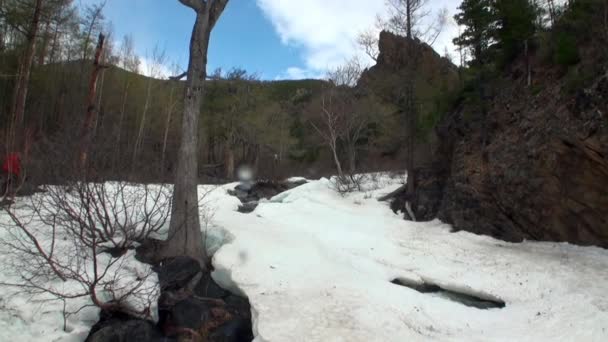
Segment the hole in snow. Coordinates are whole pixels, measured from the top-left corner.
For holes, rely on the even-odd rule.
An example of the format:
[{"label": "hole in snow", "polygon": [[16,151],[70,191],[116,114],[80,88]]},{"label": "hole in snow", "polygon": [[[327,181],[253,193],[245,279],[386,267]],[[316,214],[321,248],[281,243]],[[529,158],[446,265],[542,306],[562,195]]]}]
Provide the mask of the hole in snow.
[{"label": "hole in snow", "polygon": [[486,310],[486,309],[503,308],[505,307],[505,302],[496,298],[490,298],[491,296],[483,294],[476,295],[471,292],[467,293],[460,292],[444,288],[436,284],[424,282],[420,283],[410,280],[401,278],[397,278],[390,282],[393,284],[410,288],[424,294],[429,294],[465,305],[466,306],[473,307]]}]

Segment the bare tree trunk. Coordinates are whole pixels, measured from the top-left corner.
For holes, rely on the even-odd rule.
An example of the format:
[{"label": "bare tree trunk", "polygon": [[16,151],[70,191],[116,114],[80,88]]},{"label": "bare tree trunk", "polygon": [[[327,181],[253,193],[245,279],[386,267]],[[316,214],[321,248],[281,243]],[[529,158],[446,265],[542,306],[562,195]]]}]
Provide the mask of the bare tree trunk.
[{"label": "bare tree trunk", "polygon": [[339,178],[343,178],[344,176],[343,170],[337,152],[337,145],[335,141],[330,145],[331,148],[334,161],[338,174]]},{"label": "bare tree trunk", "polygon": [[119,120],[118,125],[118,129],[116,141],[116,149],[114,157],[114,161],[113,165],[115,170],[117,160],[118,161],[120,157],[121,159],[120,153],[121,155],[121,148],[122,128],[124,120],[129,89],[130,83],[128,79],[128,74],[126,74],[124,88],[123,93],[123,97]]},{"label": "bare tree trunk", "polygon": [[554,0],[548,0],[548,5],[551,24],[553,26],[555,23],[556,18],[556,14]]},{"label": "bare tree trunk", "polygon": [[137,136],[135,142],[132,159],[132,166],[135,166],[139,151],[143,142],[143,135],[145,127],[145,122],[147,118],[147,113],[149,109],[151,92],[152,84],[152,77],[150,77],[147,84],[146,97],[143,110],[142,115],[140,122]]},{"label": "bare tree trunk", "polygon": [[95,104],[98,78],[100,72],[103,68],[100,61],[105,42],[105,38],[103,34],[100,34],[98,40],[92,72],[89,84],[87,100],[87,113],[83,124],[80,157],[80,166],[81,170],[85,170],[87,162],[89,150],[92,138],[93,123],[96,115],[96,109]]},{"label": "bare tree trunk", "polygon": [[356,141],[347,141],[348,147],[349,166],[349,170],[350,174],[355,174],[356,172]]},{"label": "bare tree trunk", "polygon": [[98,20],[101,16],[106,3],[104,3],[99,6],[96,7],[94,12],[92,14],[91,21],[89,24],[85,38],[82,54],[82,61],[86,61],[88,57],[88,53],[89,43],[92,43],[91,42],[93,31]]},{"label": "bare tree trunk", "polygon": [[225,147],[224,159],[226,160],[224,161],[225,167],[225,176],[227,180],[231,180],[234,178],[235,172],[235,160],[233,148],[231,145],[231,143],[227,141]]},{"label": "bare tree trunk", "polygon": [[[604,16],[603,14],[604,22],[604,39],[608,44],[608,2],[604,2]],[[606,54],[606,49],[604,49],[604,50]]]},{"label": "bare tree trunk", "polygon": [[[406,86],[406,107],[408,134],[407,141],[407,192],[412,199],[416,191],[416,186],[415,161],[414,157],[415,151],[415,140],[417,116],[417,108],[415,98],[415,80],[414,75],[416,67],[418,63],[418,50],[412,35],[412,0],[406,0],[407,32],[407,36],[410,41],[410,48],[408,53],[411,57],[408,67],[409,69],[408,73],[409,75]],[[411,220],[417,221],[411,208],[411,201],[407,200],[405,205]]]},{"label": "bare tree trunk", "polygon": [[161,165],[164,168],[166,152],[168,137],[169,131],[174,109],[173,97],[175,89],[175,85],[174,82],[171,86],[169,98],[169,104],[167,108],[165,127],[164,133],[161,160],[162,160]]},{"label": "bare tree trunk", "polygon": [[[20,64],[17,80],[15,87],[13,102],[12,106],[13,120],[12,134],[15,138],[19,134],[23,125],[26,102],[31,71],[35,54],[37,38],[41,16],[42,8],[42,0],[36,0],[35,6],[27,37],[27,44],[26,49]],[[12,143],[17,144],[14,137]]]},{"label": "bare tree trunk", "polygon": [[407,118],[407,154],[406,167],[408,174],[408,193],[412,195],[415,193],[415,149],[416,121],[417,111],[414,97],[415,97],[413,82],[408,80],[406,86],[406,104],[405,106]]},{"label": "bare tree trunk", "polygon": [[103,115],[102,106],[103,94],[105,79],[105,69],[100,70],[101,77],[99,87],[99,94],[97,97],[97,108],[101,111],[101,115],[97,115],[95,116],[95,120],[93,125],[93,129],[94,133],[96,133],[98,128],[103,125],[103,123],[99,121],[103,121]]},{"label": "bare tree trunk", "polygon": [[209,0],[205,1],[193,0],[178,0],[183,4],[196,11],[196,20],[193,30],[190,45],[190,54],[184,100],[181,141],[178,157],[172,205],[172,213],[169,231],[169,235],[163,250],[162,257],[187,256],[197,259],[203,268],[207,268],[209,261],[204,248],[199,216],[198,195],[198,150],[199,117],[206,75],[207,57],[210,35],[213,28],[229,0]]},{"label": "bare tree trunk", "polygon": [[528,88],[532,85],[532,74],[530,57],[529,52],[529,41],[527,38],[524,43],[525,56],[526,62],[526,66],[527,80],[526,82]]},{"label": "bare tree trunk", "polygon": [[50,21],[46,23],[44,33],[42,37],[42,44],[39,52],[38,59],[38,65],[44,65],[48,51],[49,46],[51,37],[50,30]]}]

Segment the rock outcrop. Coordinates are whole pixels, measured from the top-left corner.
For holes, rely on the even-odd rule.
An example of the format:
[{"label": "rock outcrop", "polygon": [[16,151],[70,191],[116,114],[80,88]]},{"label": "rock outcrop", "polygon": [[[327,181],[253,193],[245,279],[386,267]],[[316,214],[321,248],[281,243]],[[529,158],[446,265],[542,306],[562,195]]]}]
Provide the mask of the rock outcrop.
[{"label": "rock outcrop", "polygon": [[[403,111],[405,87],[412,78],[417,100],[420,141],[415,147],[415,159],[420,163],[428,164],[438,141],[430,126],[441,110],[443,100],[458,87],[458,69],[449,59],[442,57],[430,46],[420,41],[399,36],[386,31],[381,31],[379,39],[379,53],[376,64],[363,72],[357,86],[362,92],[371,92],[388,104],[394,107],[397,126],[394,133],[401,141],[405,141],[406,124],[409,113]],[[406,152],[402,145],[396,146],[386,146],[383,155],[397,157],[400,153],[402,157]]]},{"label": "rock outcrop", "polygon": [[257,207],[260,200],[264,199],[268,200],[281,193],[307,183],[307,181],[303,180],[290,182],[292,181],[257,181],[253,183],[242,183],[236,186],[234,190],[229,190],[228,193],[233,196],[237,197],[242,203],[237,210],[242,213],[252,213]]},{"label": "rock outcrop", "polygon": [[[595,245],[608,248],[608,64],[603,58],[589,58],[575,66],[582,74],[590,76],[573,90],[563,67],[543,65],[539,58],[535,67],[534,84],[526,88],[525,66],[522,61],[514,63],[503,77],[493,82],[487,115],[483,117],[473,105],[462,102],[436,127],[440,142],[432,165],[424,169],[416,181],[418,187],[414,201],[414,209],[419,219],[432,219],[437,217],[453,225],[455,229],[490,235],[509,241],[521,241],[525,239],[569,242],[584,245]],[[599,55],[592,51],[586,51],[585,56]]]},{"label": "rock outcrop", "polygon": [[415,49],[418,57],[418,62],[414,69],[415,71],[414,77],[418,77],[418,81],[425,81],[435,86],[442,82],[447,81],[454,84],[457,80],[457,67],[449,60],[441,56],[430,46],[418,40],[409,39],[386,31],[381,31],[379,39],[379,54],[375,65],[370,68],[363,73],[358,85],[361,86],[374,85],[373,83],[380,82],[384,79],[391,76],[404,77],[412,61],[412,50]]}]

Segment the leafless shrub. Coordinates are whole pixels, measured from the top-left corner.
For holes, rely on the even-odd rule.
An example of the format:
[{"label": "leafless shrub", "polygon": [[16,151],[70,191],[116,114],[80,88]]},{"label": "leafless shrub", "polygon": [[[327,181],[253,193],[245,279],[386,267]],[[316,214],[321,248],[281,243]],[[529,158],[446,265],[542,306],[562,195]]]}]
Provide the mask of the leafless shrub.
[{"label": "leafless shrub", "polygon": [[367,181],[368,175],[364,174],[343,174],[345,175],[333,177],[330,182],[332,188],[342,196],[345,196],[350,193],[364,190],[364,183]]},{"label": "leafless shrub", "polygon": [[[93,305],[103,310],[120,311],[148,319],[155,313],[152,309],[158,294],[154,273],[150,266],[129,262],[126,254],[139,242],[162,230],[170,214],[170,191],[163,186],[131,185],[124,183],[97,183],[71,182],[63,186],[46,186],[45,192],[20,200],[12,206],[2,208],[7,218],[0,225],[5,231],[0,240],[0,246],[3,250],[6,265],[14,281],[0,284],[13,287],[22,292],[62,301],[85,297],[89,297]],[[65,317],[72,313],[64,312]]]}]

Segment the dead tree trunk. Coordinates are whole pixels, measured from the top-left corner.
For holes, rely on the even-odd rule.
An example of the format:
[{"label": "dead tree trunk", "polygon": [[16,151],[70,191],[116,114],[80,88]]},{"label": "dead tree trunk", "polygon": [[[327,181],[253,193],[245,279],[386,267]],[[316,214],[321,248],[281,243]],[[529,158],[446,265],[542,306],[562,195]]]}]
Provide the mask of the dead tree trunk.
[{"label": "dead tree trunk", "polygon": [[146,96],[142,113],[141,119],[139,125],[138,133],[136,137],[132,158],[132,167],[135,167],[137,158],[138,158],[139,152],[142,147],[143,142],[143,138],[147,116],[150,104],[150,100],[152,87],[152,82],[153,78],[151,77],[147,81]]},{"label": "dead tree trunk", "polygon": [[225,172],[225,176],[228,181],[233,180],[235,173],[235,161],[234,150],[232,145],[230,141],[227,141],[225,147],[224,156]]},{"label": "dead tree trunk", "polygon": [[166,153],[169,131],[175,105],[174,101],[175,81],[171,81],[172,83],[169,96],[169,103],[167,107],[167,110],[165,124],[163,139],[163,143],[161,155],[161,166],[164,170],[165,164]]},{"label": "dead tree trunk", "polygon": [[93,124],[96,114],[96,109],[95,104],[97,89],[97,84],[100,72],[104,67],[100,62],[105,42],[105,35],[99,34],[98,43],[96,49],[94,62],[88,89],[87,104],[87,113],[83,124],[80,157],[79,159],[80,163],[80,169],[84,171],[87,163],[88,153],[92,138]]},{"label": "dead tree trunk", "polygon": [[172,214],[170,224],[168,240],[164,246],[161,257],[188,256],[198,260],[202,267],[206,268],[209,261],[204,248],[199,216],[198,197],[197,187],[198,183],[198,144],[199,116],[206,76],[207,56],[210,35],[213,28],[226,6],[229,0],[178,0],[184,5],[196,11],[196,20],[191,37],[189,62],[185,89],[180,148],[179,148],[172,206]]},{"label": "dead tree trunk", "polygon": [[524,45],[525,45],[524,50],[525,50],[526,66],[527,81],[526,82],[528,87],[530,87],[532,83],[532,75],[530,58],[529,51],[529,41],[530,40],[526,39]]},{"label": "dead tree trunk", "polygon": [[35,56],[37,39],[42,11],[42,0],[36,0],[34,11],[27,35],[27,43],[25,51],[20,63],[18,74],[16,82],[12,106],[13,119],[11,133],[12,137],[12,143],[17,144],[16,138],[22,129],[24,118],[25,108],[31,71]]},{"label": "dead tree trunk", "polygon": [[[412,34],[412,23],[413,11],[412,0],[406,0],[406,14],[407,20],[406,27],[407,37],[410,41],[408,53],[410,57],[410,61],[408,65],[408,72],[409,76],[406,82],[405,101],[405,109],[407,117],[407,160],[406,164],[407,174],[407,192],[410,198],[415,198],[416,186],[415,157],[415,153],[417,114],[417,110],[415,84],[415,71],[418,64],[418,47]],[[407,200],[405,204],[405,208],[411,220],[416,221],[416,218],[411,206],[411,201]]]}]

